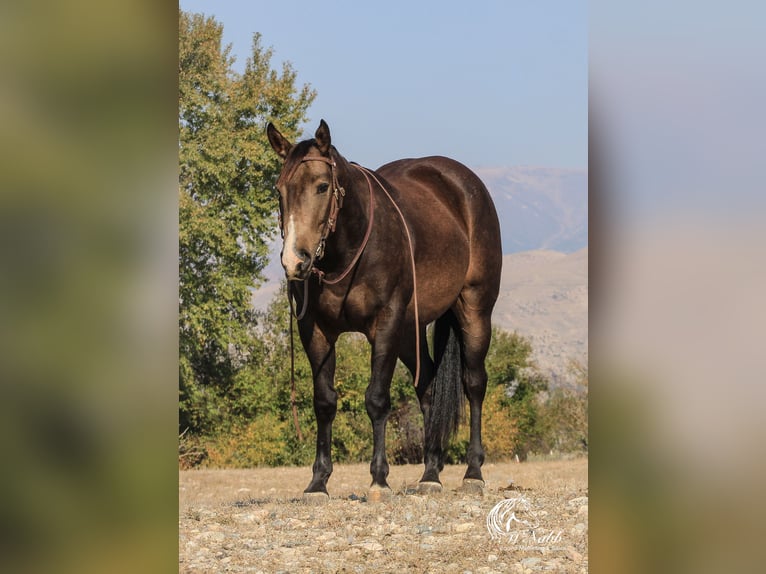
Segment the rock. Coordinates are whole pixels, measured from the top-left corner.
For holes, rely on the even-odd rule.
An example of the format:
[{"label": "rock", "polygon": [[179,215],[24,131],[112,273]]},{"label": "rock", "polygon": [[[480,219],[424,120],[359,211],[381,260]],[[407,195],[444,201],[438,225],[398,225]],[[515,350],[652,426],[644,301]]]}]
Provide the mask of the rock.
[{"label": "rock", "polygon": [[575,536],[584,534],[587,530],[587,526],[583,523],[577,523],[571,530],[572,534],[577,535]]},{"label": "rock", "polygon": [[329,502],[329,494],[322,492],[304,492],[302,496],[302,500],[307,504],[312,505],[323,505]]},{"label": "rock", "polygon": [[525,569],[534,567],[535,566],[542,561],[542,559],[538,557],[527,557],[529,558],[522,559],[520,563]]},{"label": "rock", "polygon": [[465,494],[470,495],[474,495],[483,496],[485,492],[485,481],[477,479],[465,478],[459,491]]},{"label": "rock", "polygon": [[453,531],[457,533],[462,533],[467,532],[473,529],[474,525],[473,523],[461,523],[453,526]]},{"label": "rock", "polygon": [[583,559],[583,555],[576,550],[573,546],[568,546],[565,550],[566,554],[570,559],[576,563],[580,563]]},{"label": "rock", "polygon": [[355,546],[367,551],[374,552],[378,552],[383,550],[383,546],[379,543],[374,541],[366,541]]},{"label": "rock", "polygon": [[588,503],[588,499],[587,495],[582,497],[577,497],[568,501],[567,506],[578,507],[584,504],[587,505]]},{"label": "rock", "polygon": [[377,485],[372,485],[369,490],[367,497],[367,501],[371,503],[388,502],[393,498],[393,491],[389,488],[384,488]]},{"label": "rock", "polygon": [[418,494],[423,495],[430,495],[440,493],[442,492],[443,488],[441,484],[437,482],[424,481],[419,483],[417,488]]},{"label": "rock", "polygon": [[215,542],[220,542],[224,541],[226,537],[224,533],[219,531],[210,531],[204,532],[197,537],[202,540],[207,540]]}]

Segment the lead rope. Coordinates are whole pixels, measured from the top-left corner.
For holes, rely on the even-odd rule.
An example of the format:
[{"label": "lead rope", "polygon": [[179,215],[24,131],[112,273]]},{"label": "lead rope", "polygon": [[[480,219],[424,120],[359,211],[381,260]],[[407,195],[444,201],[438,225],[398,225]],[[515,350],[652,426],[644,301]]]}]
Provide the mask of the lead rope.
[{"label": "lead rope", "polygon": [[[294,325],[293,318],[294,312],[292,302],[291,291],[288,284],[288,300],[290,308],[289,315],[289,331],[290,353],[290,370],[291,392],[291,407],[295,429],[299,442],[303,442],[303,436],[300,428],[297,410],[296,399],[295,369],[294,360]],[[305,312],[305,298],[304,300],[304,314]]]},{"label": "lead rope", "polygon": [[414,385],[417,389],[421,369],[420,354],[419,316],[417,290],[416,269],[414,253],[414,249],[410,232],[403,214],[395,201],[373,172],[357,164],[353,164],[364,173],[370,175],[380,187],[391,202],[398,214],[402,222],[407,237],[410,253],[412,271],[415,326],[416,356],[416,370],[414,378]]}]

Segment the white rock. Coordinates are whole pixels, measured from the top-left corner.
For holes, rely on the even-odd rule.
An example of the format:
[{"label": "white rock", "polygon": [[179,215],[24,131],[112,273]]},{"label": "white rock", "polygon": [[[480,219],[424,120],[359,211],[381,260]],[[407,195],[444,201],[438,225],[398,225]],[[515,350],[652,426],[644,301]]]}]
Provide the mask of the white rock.
[{"label": "white rock", "polygon": [[380,551],[384,548],[380,543],[372,541],[368,541],[355,545],[355,546],[368,551],[372,552],[376,552]]},{"label": "white rock", "polygon": [[569,500],[567,504],[570,506],[579,506],[584,504],[587,505],[588,503],[588,497],[583,496],[585,497],[579,497]]}]

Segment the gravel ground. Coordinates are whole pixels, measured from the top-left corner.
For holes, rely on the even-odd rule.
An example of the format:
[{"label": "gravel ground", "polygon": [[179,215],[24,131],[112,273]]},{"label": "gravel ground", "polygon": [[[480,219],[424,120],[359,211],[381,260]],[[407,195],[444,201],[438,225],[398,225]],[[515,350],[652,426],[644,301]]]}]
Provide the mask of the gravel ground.
[{"label": "gravel ground", "polygon": [[[447,466],[441,475],[445,492],[423,496],[413,493],[422,471],[422,465],[393,466],[388,479],[395,493],[388,501],[367,502],[367,486],[370,480],[367,465],[337,465],[327,487],[332,497],[323,504],[306,504],[300,497],[311,476],[310,468],[290,468],[239,470],[193,470],[180,472],[179,513],[179,572],[313,573],[318,572],[386,572],[525,573],[542,571],[566,573],[588,572],[588,509],[587,458],[573,460],[488,464],[483,467],[486,486],[483,495],[459,492],[464,466]],[[499,504],[490,521],[491,531],[488,527],[488,514]]]}]

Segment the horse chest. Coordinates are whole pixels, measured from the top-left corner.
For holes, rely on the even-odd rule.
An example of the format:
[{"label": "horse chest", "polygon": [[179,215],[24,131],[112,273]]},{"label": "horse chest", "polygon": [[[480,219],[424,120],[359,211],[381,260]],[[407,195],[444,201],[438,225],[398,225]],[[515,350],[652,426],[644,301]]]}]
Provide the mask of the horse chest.
[{"label": "horse chest", "polygon": [[368,333],[372,325],[389,314],[391,295],[369,286],[361,285],[352,288],[350,291],[337,293],[325,291],[319,297],[317,311],[323,322],[335,329],[342,331],[352,331]]}]

